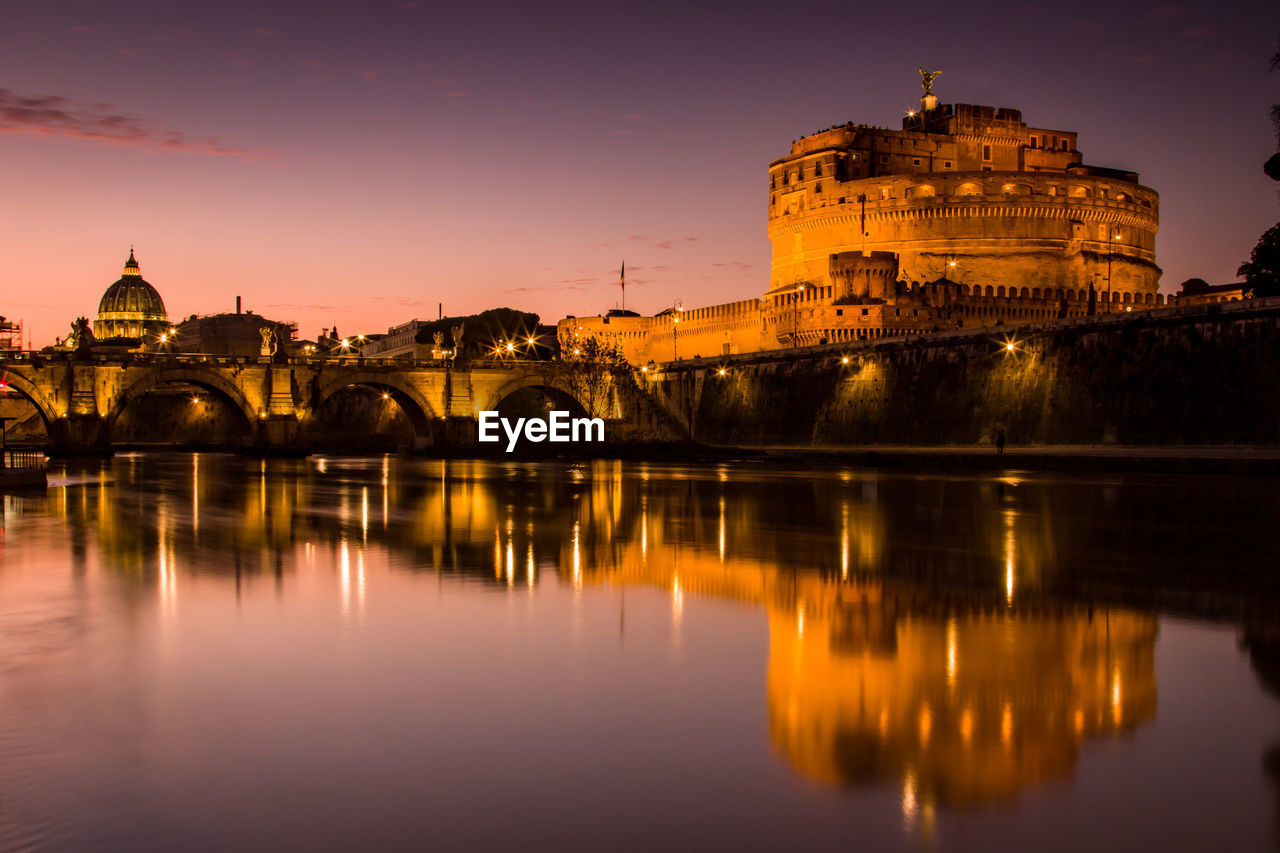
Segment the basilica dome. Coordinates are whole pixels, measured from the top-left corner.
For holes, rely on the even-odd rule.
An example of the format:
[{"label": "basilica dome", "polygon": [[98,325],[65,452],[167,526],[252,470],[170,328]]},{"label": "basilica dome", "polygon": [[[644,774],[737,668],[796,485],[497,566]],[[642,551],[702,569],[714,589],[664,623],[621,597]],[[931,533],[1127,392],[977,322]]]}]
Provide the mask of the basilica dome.
[{"label": "basilica dome", "polygon": [[140,268],[132,250],[124,266],[122,277],[108,288],[101,299],[94,328],[94,336],[99,339],[124,338],[147,340],[157,337],[168,329],[169,323],[164,304],[157,290],[141,277]]}]

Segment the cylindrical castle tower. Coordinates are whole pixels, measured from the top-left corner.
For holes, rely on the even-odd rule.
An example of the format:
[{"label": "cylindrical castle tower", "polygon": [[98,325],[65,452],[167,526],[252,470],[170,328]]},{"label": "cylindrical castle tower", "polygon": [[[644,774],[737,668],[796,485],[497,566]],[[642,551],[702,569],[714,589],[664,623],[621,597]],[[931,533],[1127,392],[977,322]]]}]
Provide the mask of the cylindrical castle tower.
[{"label": "cylindrical castle tower", "polygon": [[770,164],[769,223],[772,257],[769,295],[784,294],[799,285],[830,287],[833,298],[843,301],[891,301],[896,288],[876,284],[883,270],[851,270],[864,257],[869,268],[883,265],[883,257],[897,256],[896,280],[928,283],[945,277],[973,295],[1041,296],[1048,299],[1092,297],[1106,306],[1155,304],[1160,272],[1155,262],[1155,237],[1158,226],[1158,193],[1139,184],[1135,173],[1082,165],[1074,133],[1026,127],[1018,110],[961,104],[936,106],[905,118],[901,132],[851,124],[819,132],[792,144],[791,154]]}]

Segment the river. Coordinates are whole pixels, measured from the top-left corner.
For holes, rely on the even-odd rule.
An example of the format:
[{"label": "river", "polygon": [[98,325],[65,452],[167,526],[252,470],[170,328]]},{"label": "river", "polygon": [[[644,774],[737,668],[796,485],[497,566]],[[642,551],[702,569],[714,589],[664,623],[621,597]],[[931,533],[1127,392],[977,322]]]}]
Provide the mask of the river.
[{"label": "river", "polygon": [[51,464],[48,492],[4,496],[0,532],[0,849],[349,849],[772,850],[833,849],[1269,849],[1280,839],[1280,604],[1277,481],[1265,478],[1065,475],[935,476],[760,464],[518,463],[390,457],[279,459],[160,453]]}]

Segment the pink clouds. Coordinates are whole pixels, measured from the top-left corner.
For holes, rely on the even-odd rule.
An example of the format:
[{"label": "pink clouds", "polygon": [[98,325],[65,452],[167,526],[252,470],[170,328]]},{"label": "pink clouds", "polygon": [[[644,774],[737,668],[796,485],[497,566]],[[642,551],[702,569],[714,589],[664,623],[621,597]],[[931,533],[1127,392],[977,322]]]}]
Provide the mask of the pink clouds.
[{"label": "pink clouds", "polygon": [[0,89],[0,133],[19,134],[38,137],[66,138],[85,142],[129,146],[150,150],[236,157],[258,160],[279,157],[275,152],[258,149],[236,148],[224,145],[218,136],[200,140],[189,140],[184,133],[174,130],[150,130],[139,117],[117,112],[108,104],[79,104],[67,98],[53,95],[23,96],[6,89]]}]

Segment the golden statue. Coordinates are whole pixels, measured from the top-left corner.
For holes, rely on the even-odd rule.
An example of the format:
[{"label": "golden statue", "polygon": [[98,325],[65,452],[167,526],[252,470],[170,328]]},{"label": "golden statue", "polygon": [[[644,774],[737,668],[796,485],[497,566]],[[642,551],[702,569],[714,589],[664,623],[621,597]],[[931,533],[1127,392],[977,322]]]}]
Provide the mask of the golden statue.
[{"label": "golden statue", "polygon": [[924,95],[928,96],[933,94],[931,89],[932,83],[942,72],[941,70],[931,71],[921,68],[918,70],[922,78],[922,83],[924,90]]}]

